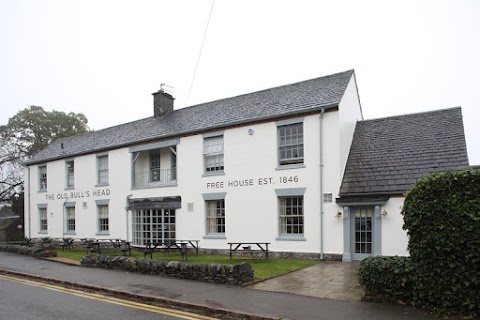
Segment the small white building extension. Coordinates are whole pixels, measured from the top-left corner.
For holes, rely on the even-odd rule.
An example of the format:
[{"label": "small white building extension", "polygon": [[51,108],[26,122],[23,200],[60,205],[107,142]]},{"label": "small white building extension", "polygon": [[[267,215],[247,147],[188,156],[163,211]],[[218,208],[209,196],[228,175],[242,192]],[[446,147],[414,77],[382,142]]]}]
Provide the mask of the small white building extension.
[{"label": "small white building extension", "polygon": [[161,90],[154,94],[154,113],[152,117],[56,141],[28,161],[26,171],[25,235],[29,237],[123,239],[130,241],[133,245],[142,246],[147,242],[164,242],[176,239],[197,239],[201,249],[227,250],[229,242],[268,242],[273,255],[352,260],[358,260],[370,255],[407,255],[407,238],[400,212],[405,191],[420,177],[435,172],[468,167],[468,161],[460,108],[364,121],[353,70],[328,76],[180,109],[173,110],[173,97]]}]

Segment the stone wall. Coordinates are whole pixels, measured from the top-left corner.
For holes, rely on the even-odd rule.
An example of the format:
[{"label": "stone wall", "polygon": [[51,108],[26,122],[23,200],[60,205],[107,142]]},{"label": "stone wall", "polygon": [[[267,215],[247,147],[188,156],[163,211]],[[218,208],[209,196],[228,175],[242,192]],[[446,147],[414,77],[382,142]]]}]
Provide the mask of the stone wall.
[{"label": "stone wall", "polygon": [[135,258],[123,256],[110,256],[95,254],[89,254],[82,257],[81,262],[82,266],[109,268],[118,268],[133,272],[139,272],[149,274],[155,274],[199,281],[240,285],[250,282],[254,280],[254,273],[252,267],[246,263],[241,263],[236,265],[214,264],[207,265],[201,264],[186,263],[177,261],[167,261]]},{"label": "stone wall", "polygon": [[39,258],[51,257],[55,257],[58,255],[57,254],[54,247],[52,246],[40,247],[31,247],[19,245],[11,244],[0,244],[0,251],[5,251],[12,252],[20,254],[28,255]]}]

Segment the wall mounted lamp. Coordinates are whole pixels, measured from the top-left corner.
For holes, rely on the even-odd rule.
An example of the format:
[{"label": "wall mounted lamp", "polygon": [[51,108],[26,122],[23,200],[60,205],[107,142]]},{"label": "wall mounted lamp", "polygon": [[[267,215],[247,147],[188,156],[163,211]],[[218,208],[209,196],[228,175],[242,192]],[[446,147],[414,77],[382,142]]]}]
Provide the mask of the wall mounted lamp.
[{"label": "wall mounted lamp", "polygon": [[339,211],[337,212],[335,217],[338,218],[340,218],[342,216],[342,212]]},{"label": "wall mounted lamp", "polygon": [[385,211],[385,208],[381,214],[383,216],[387,216],[388,214],[386,210]]}]

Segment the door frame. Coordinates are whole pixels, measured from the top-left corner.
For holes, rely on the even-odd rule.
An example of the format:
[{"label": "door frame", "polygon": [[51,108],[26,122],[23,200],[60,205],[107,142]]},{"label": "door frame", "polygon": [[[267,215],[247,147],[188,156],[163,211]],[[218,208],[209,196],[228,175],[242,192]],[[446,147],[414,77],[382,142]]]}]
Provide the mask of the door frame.
[{"label": "door frame", "polygon": [[[351,234],[351,256],[352,260],[356,261],[360,261],[367,257],[372,256],[374,251],[374,244],[375,240],[374,238],[375,232],[374,223],[375,225],[374,210],[374,206],[356,206],[350,208],[350,212],[351,218],[350,220],[351,226],[350,230]],[[371,236],[371,246],[370,253],[356,253],[356,210],[367,209],[371,214],[370,219],[371,217],[371,230],[370,228]]]},{"label": "door frame", "polygon": [[368,207],[373,208],[372,227],[372,256],[376,256],[381,255],[381,247],[382,243],[381,239],[382,235],[381,234],[382,224],[380,211],[381,205],[379,204],[363,204],[353,204],[343,207],[343,233],[344,247],[342,261],[345,262],[351,262],[354,257],[355,259],[355,248],[354,235],[355,229],[354,218],[355,208]]}]

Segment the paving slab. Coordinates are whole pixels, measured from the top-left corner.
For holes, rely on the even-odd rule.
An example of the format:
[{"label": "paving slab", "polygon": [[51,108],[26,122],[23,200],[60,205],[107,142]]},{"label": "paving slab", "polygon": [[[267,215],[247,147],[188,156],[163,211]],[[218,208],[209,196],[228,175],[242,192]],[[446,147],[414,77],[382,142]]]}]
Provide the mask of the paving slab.
[{"label": "paving slab", "polygon": [[359,262],[348,263],[331,261],[323,261],[315,265],[280,276],[250,285],[249,287],[253,289],[275,292],[281,292],[319,298],[324,298],[348,301],[361,301],[364,295],[364,291],[360,285],[358,279]]}]

